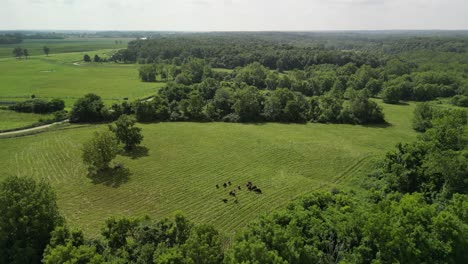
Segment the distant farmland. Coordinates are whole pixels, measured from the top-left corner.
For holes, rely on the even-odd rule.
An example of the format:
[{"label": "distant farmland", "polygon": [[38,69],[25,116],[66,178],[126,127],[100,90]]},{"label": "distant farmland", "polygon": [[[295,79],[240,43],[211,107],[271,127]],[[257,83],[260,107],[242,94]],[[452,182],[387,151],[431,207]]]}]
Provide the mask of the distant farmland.
[{"label": "distant farmland", "polygon": [[[154,94],[156,90],[164,85],[164,83],[142,83],[138,78],[137,65],[125,65],[109,63],[86,63],[80,62],[85,52],[51,55],[47,57],[43,55],[19,60],[12,58],[0,59],[0,70],[2,74],[2,80],[0,84],[0,100],[6,101],[17,100],[27,100],[32,94],[39,98],[60,98],[65,100],[67,106],[71,106],[77,98],[91,92],[98,94],[109,104],[127,98],[131,100]],[[103,57],[109,57],[114,50],[97,50],[88,53],[92,56],[98,54]]]}]

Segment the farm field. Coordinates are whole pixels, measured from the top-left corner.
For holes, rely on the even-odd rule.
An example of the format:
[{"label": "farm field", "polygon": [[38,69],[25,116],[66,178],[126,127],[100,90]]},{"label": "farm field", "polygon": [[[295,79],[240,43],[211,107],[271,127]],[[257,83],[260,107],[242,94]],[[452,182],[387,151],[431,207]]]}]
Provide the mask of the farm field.
[{"label": "farm field", "polygon": [[20,113],[12,111],[0,109],[0,130],[4,130],[22,127],[26,126],[31,125],[39,121],[39,119],[47,119],[51,117],[51,115],[46,115],[30,113]]},{"label": "farm field", "polygon": [[[0,59],[0,70],[2,74],[0,84],[0,99],[5,101],[26,100],[33,94],[38,98],[60,98],[64,100],[67,107],[71,106],[77,98],[91,92],[100,95],[106,103],[118,102],[124,98],[131,100],[153,94],[164,83],[143,83],[138,78],[137,65],[131,64],[124,65],[111,63],[86,63],[80,62],[86,52],[77,52],[73,53],[55,54],[48,57],[44,55],[18,60],[14,58]],[[114,50],[107,49],[89,52],[90,56],[97,54],[104,57],[109,56]]]},{"label": "farm field", "polygon": [[[69,225],[79,227],[92,236],[98,233],[104,220],[111,216],[139,216],[147,214],[159,218],[170,216],[175,210],[181,210],[193,221],[213,224],[229,237],[236,231],[263,213],[284,206],[293,198],[303,193],[320,188],[345,187],[347,180],[362,171],[369,171],[373,161],[399,142],[407,142],[416,139],[416,134],[411,127],[411,115],[414,105],[383,105],[389,127],[319,124],[277,124],[177,123],[139,124],[143,129],[144,139],[142,145],[149,150],[141,149],[132,157],[119,155],[115,162],[124,164],[130,173],[116,176],[112,182],[101,179],[91,179],[86,176],[86,170],[81,161],[81,144],[91,137],[93,132],[107,127],[103,126],[69,126],[56,131],[30,136],[0,140],[0,165],[3,169],[1,176],[5,177],[9,173],[23,176],[28,175],[38,178],[48,178],[57,191],[59,206]],[[264,194],[260,195],[244,191],[238,193],[239,204],[234,204],[232,199],[225,205],[220,199],[229,198],[228,191],[238,185],[245,186],[246,181],[251,181],[262,189]],[[216,189],[215,185],[231,180],[233,187]]]},{"label": "farm field", "polygon": [[[18,47],[26,48],[31,56],[43,55],[43,47],[48,45],[51,54],[78,52],[99,50],[104,49],[118,49],[126,47],[128,42],[134,39],[130,38],[67,38],[63,39],[25,39],[22,43],[16,44],[4,44],[0,45],[0,58],[9,58],[13,56],[12,53],[13,48]],[[119,40],[118,44],[114,43]]]}]

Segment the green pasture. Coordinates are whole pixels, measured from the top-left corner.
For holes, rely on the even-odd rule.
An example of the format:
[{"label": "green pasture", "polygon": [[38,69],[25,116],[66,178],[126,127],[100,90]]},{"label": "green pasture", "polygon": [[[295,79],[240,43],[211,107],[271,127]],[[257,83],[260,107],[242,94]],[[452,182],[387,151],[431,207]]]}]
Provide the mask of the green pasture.
[{"label": "green pasture", "polygon": [[[0,165],[3,169],[0,178],[10,174],[48,179],[57,190],[59,206],[68,223],[84,229],[87,234],[94,235],[98,233],[106,218],[113,216],[137,216],[148,215],[158,218],[169,216],[176,210],[181,210],[194,221],[213,224],[228,236],[261,214],[284,206],[294,197],[318,188],[346,187],[353,176],[363,171],[368,171],[374,160],[380,157],[397,143],[412,141],[417,135],[411,128],[411,118],[414,105],[383,105],[389,126],[362,126],[326,124],[283,124],[173,123],[141,124],[144,136],[142,147],[131,155],[119,156],[115,162],[124,164],[128,172],[106,177],[88,178],[86,170],[81,160],[81,148],[83,143],[91,137],[94,131],[106,129],[105,125],[70,126],[54,131],[31,136],[0,139]],[[261,195],[246,191],[245,185],[246,181],[251,181],[264,191]],[[238,205],[227,193],[238,185],[243,189],[238,192]],[[214,185],[232,181],[232,187],[217,189]],[[229,199],[227,204],[222,202],[223,197]]]},{"label": "green pasture", "polygon": [[4,130],[22,127],[28,126],[38,122],[40,118],[41,119],[47,119],[51,118],[51,115],[46,115],[30,113],[20,113],[8,110],[6,110],[0,109],[0,130]]},{"label": "green pasture", "polygon": [[[76,52],[91,51],[103,49],[119,49],[127,47],[127,43],[134,39],[128,38],[67,38],[63,39],[27,39],[19,44],[0,44],[0,58],[4,58],[13,57],[12,51],[16,47],[26,48],[31,56],[43,55],[43,47],[47,45],[50,49],[50,54]],[[119,40],[118,44],[114,43]],[[121,40],[123,44],[119,44]]]},{"label": "green pasture", "polygon": [[26,100],[33,94],[39,98],[61,98],[65,100],[67,107],[71,106],[77,98],[91,92],[98,94],[108,103],[120,101],[124,98],[134,99],[154,94],[156,90],[164,85],[163,83],[144,83],[139,80],[138,73],[138,65],[107,63],[85,63],[81,60],[86,53],[92,57],[96,54],[102,57],[109,57],[114,51],[108,49],[89,52],[82,52],[58,54],[54,54],[47,57],[43,55],[24,59],[0,59],[0,72],[2,72],[0,79],[0,100],[9,101]]}]

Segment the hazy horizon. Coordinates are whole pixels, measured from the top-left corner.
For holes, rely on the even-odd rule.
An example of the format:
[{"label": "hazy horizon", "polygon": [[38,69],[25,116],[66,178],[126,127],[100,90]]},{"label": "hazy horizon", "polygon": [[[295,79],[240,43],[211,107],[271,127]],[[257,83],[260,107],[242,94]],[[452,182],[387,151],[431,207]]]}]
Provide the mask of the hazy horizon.
[{"label": "hazy horizon", "polygon": [[125,31],[175,31],[198,32],[227,31],[350,31],[415,30],[468,30],[468,16],[464,15],[468,7],[468,1],[460,0],[343,0],[292,0],[288,1],[246,0],[174,0],[170,1],[130,0],[1,0],[0,17],[0,30],[52,30]]}]

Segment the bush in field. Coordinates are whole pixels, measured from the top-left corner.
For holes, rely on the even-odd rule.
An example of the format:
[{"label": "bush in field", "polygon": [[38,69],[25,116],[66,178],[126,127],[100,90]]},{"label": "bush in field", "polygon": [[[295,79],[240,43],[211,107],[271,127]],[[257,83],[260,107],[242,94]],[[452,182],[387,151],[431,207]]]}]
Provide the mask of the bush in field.
[{"label": "bush in field", "polygon": [[87,54],[86,53],[83,57],[83,61],[86,62],[91,62],[91,57]]},{"label": "bush in field", "polygon": [[92,138],[83,145],[82,157],[83,161],[87,166],[90,174],[108,169],[111,161],[117,156],[118,150],[118,141],[114,134],[110,131],[104,131],[102,132],[95,132]]},{"label": "bush in field", "polygon": [[50,236],[50,232],[63,221],[59,214],[58,208],[56,202],[56,196],[49,185],[44,181],[36,182],[32,178],[24,177],[9,177],[0,184],[0,263],[39,263],[42,257],[43,251],[49,242]]}]

